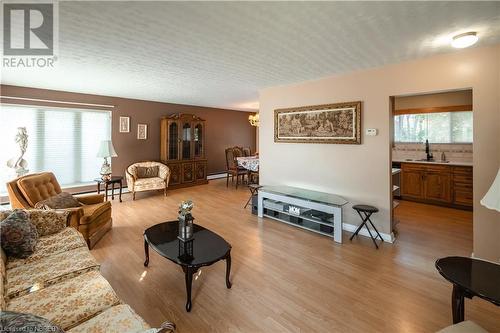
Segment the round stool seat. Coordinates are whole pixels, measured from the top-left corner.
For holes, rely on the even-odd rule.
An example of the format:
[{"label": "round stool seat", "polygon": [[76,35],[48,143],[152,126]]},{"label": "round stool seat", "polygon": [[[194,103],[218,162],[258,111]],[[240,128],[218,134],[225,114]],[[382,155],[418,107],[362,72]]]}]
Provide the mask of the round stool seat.
[{"label": "round stool seat", "polygon": [[369,213],[375,213],[379,211],[376,207],[368,205],[355,205],[352,207],[354,210],[361,211]]}]

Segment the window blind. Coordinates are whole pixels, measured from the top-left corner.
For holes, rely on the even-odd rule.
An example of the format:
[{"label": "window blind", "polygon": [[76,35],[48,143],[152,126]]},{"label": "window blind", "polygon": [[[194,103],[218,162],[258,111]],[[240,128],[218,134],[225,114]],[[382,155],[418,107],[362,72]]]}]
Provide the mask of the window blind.
[{"label": "window blind", "polygon": [[[101,140],[111,140],[111,111],[50,107],[44,107],[2,104],[0,108],[0,139],[3,147],[0,151],[0,182],[4,184],[15,177],[14,171],[5,165],[10,158],[19,156],[19,149],[15,139],[18,127],[26,127],[28,135],[28,148],[23,158],[27,160],[29,172],[51,171],[55,174],[61,186],[68,187],[81,185],[91,182],[98,174],[103,160],[95,157]],[[3,185],[0,191],[4,195],[7,189]]]},{"label": "window blind", "polygon": [[418,143],[423,142],[427,139],[432,143],[473,143],[473,116],[472,111],[465,111],[463,112],[448,112],[438,113],[416,114],[406,114],[394,116],[394,138],[396,142]]}]

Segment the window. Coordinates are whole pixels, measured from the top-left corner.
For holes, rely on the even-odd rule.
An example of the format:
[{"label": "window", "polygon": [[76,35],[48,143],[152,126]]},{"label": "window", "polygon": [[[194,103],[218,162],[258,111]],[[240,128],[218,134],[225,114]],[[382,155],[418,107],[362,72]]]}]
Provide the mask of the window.
[{"label": "window", "polygon": [[444,112],[434,113],[404,114],[394,116],[394,128],[395,142],[423,142],[427,139],[432,143],[473,143],[473,118],[472,111],[465,111],[463,112]]},{"label": "window", "polygon": [[[80,185],[91,182],[98,174],[103,160],[96,157],[97,151],[101,140],[111,140],[111,111],[74,109],[13,105],[2,104],[0,111],[0,138],[2,145],[0,152],[0,183],[4,184],[15,177],[14,171],[5,165],[10,158],[19,156],[19,149],[15,141],[18,127],[26,127],[28,135],[28,147],[24,157],[28,164],[29,172],[53,171],[61,185],[66,187]],[[0,193],[5,194],[6,189],[4,185],[0,189]]]}]

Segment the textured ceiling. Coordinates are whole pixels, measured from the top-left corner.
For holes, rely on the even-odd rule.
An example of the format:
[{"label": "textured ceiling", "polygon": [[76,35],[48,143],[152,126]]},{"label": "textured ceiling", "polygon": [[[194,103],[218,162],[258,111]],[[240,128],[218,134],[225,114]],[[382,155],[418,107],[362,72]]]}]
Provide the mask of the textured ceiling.
[{"label": "textured ceiling", "polygon": [[2,69],[2,83],[9,84],[177,103],[250,110],[257,106],[259,88],[297,82],[453,51],[449,44],[449,37],[456,33],[472,30],[479,32],[479,46],[500,43],[500,2],[246,2],[59,2],[59,55],[55,69]]}]

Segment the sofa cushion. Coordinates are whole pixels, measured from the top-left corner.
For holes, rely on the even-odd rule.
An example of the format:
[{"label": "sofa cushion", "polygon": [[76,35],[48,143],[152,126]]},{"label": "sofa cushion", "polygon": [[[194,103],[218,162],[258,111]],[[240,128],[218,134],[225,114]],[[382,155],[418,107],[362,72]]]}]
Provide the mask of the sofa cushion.
[{"label": "sofa cushion", "polygon": [[26,258],[34,252],[38,236],[36,228],[30,221],[29,216],[24,210],[16,210],[0,223],[0,230],[1,246],[8,256],[11,256],[19,258]]},{"label": "sofa cushion", "polygon": [[449,326],[443,329],[436,333],[489,333],[481,327],[475,323],[471,321],[464,321],[457,324]]},{"label": "sofa cushion", "polygon": [[6,310],[6,299],[5,301],[6,293],[6,269],[7,257],[5,253],[1,247],[0,248],[1,256],[0,277],[0,311],[2,311]]},{"label": "sofa cushion", "polygon": [[55,333],[65,333],[62,329],[48,320],[44,318],[31,314],[25,313],[21,313],[6,311],[2,313],[0,320],[2,332],[24,332]]},{"label": "sofa cushion", "polygon": [[6,282],[4,278],[2,276],[0,279],[0,311],[5,311],[6,309],[6,292],[5,288],[6,286]]},{"label": "sofa cushion", "polygon": [[75,229],[70,227],[66,227],[60,232],[39,238],[34,253],[27,258],[11,258],[7,261],[6,268],[10,269],[36,261],[46,257],[81,247],[88,248],[82,234]]},{"label": "sofa cushion", "polygon": [[49,172],[38,174],[22,177],[17,183],[18,187],[25,198],[32,208],[38,202],[56,195],[56,194],[61,193],[61,189],[53,173]]},{"label": "sofa cushion", "polygon": [[7,256],[4,250],[0,247],[1,262],[0,267],[0,271],[1,277],[5,278],[6,276],[7,258]]},{"label": "sofa cushion", "polygon": [[7,270],[7,297],[11,298],[20,296],[28,293],[48,286],[93,270],[99,270],[99,265],[86,247],[82,247],[50,256],[49,256],[33,262]]},{"label": "sofa cushion", "polygon": [[138,179],[145,178],[147,178],[158,177],[159,173],[159,166],[151,166],[147,167],[137,166],[136,169],[136,175]]},{"label": "sofa cushion", "polygon": [[42,209],[62,209],[79,207],[83,205],[74,197],[70,193],[66,192],[62,192],[51,197],[38,202],[35,204],[35,208]]},{"label": "sofa cushion", "polygon": [[44,210],[40,209],[31,209],[27,211],[29,215],[31,223],[34,224],[38,232],[39,236],[44,236],[56,233],[66,228],[68,220],[69,212],[65,211]]},{"label": "sofa cushion", "polygon": [[19,312],[28,312],[48,319],[62,328],[62,329],[67,330],[84,322],[112,306],[119,304],[119,300],[115,293],[107,281],[96,271],[91,271],[86,273],[17,298],[10,299],[7,305],[7,310]]},{"label": "sofa cushion", "polygon": [[135,191],[148,190],[157,189],[161,189],[165,188],[166,184],[164,179],[159,177],[153,177],[151,178],[147,178],[137,179],[134,184],[134,189]]},{"label": "sofa cushion", "polygon": [[84,212],[84,216],[80,219],[80,224],[86,224],[90,223],[94,220],[100,215],[104,213],[112,211],[111,210],[111,203],[108,201],[105,202],[96,204],[82,206],[83,212]]},{"label": "sofa cushion", "polygon": [[86,333],[90,332],[95,333],[120,333],[124,332],[131,333],[142,332],[150,328],[148,324],[139,316],[126,304],[122,304],[113,307],[68,331],[68,333]]}]

